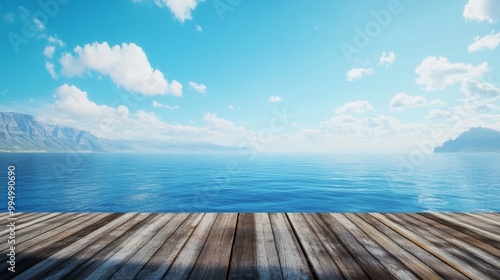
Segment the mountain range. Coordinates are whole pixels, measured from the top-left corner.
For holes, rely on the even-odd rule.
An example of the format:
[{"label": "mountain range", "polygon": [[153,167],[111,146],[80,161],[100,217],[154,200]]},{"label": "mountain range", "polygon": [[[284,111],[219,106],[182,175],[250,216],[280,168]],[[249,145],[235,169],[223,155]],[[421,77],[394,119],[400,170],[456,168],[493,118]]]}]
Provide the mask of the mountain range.
[{"label": "mountain range", "polygon": [[237,150],[233,147],[226,147],[204,142],[195,142],[183,143],[171,142],[121,141],[99,138],[87,131],[77,129],[69,127],[38,122],[33,116],[25,114],[10,112],[0,112],[0,152],[66,152],[70,151],[89,152],[170,152],[197,152],[226,151]]},{"label": "mountain range", "polygon": [[459,135],[456,139],[450,140],[446,142],[440,147],[436,147],[434,150],[435,153],[442,153],[465,152],[500,152],[500,132],[492,129],[481,127],[475,127],[466,131]]}]

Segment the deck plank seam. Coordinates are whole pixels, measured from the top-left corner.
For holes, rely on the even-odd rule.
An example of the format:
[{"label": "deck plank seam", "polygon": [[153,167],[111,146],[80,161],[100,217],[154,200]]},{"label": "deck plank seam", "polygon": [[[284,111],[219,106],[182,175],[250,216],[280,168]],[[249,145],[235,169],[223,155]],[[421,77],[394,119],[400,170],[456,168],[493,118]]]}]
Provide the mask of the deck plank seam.
[{"label": "deck plank seam", "polygon": [[[187,279],[191,279],[191,274],[192,274],[200,256],[201,256],[201,254],[205,248],[206,247],[206,243],[210,234],[214,228],[215,223],[216,225],[217,218],[218,218],[220,214],[216,214],[216,216],[214,219],[214,221],[211,226],[206,236],[206,238],[203,243],[203,247],[200,249],[194,262],[194,266],[190,268],[189,275],[188,273]],[[168,271],[167,271],[165,275],[167,275]]]}]

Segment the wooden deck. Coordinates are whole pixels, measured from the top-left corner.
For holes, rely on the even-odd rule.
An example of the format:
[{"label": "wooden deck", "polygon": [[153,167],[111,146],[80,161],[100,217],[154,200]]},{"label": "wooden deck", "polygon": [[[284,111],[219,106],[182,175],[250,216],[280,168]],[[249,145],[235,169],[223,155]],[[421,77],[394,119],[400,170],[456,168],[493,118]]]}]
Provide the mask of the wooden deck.
[{"label": "wooden deck", "polygon": [[[7,271],[7,237],[1,245],[0,277],[4,279],[63,279],[309,279],[476,279],[500,279],[500,213],[477,213],[361,214],[292,214],[274,213],[270,214],[162,213],[150,214],[128,213],[118,214],[104,213],[23,213],[18,215],[16,234],[16,274]],[[6,214],[0,217],[6,222]],[[4,237],[8,234],[4,227]]]}]

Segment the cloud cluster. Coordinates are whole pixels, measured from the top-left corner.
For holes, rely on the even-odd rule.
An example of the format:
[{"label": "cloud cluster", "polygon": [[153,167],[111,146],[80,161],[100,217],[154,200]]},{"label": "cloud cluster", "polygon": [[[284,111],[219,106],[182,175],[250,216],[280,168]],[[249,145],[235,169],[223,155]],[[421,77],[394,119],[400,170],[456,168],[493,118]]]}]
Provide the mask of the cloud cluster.
[{"label": "cloud cluster", "polygon": [[372,75],[376,72],[371,68],[352,68],[347,72],[347,76],[346,80],[349,81],[353,81],[357,80],[361,78],[365,75]]},{"label": "cloud cluster", "polygon": [[152,106],[158,108],[162,108],[170,110],[178,110],[179,108],[179,106],[172,106],[168,105],[155,101],[153,101]]},{"label": "cloud cluster", "polygon": [[204,84],[198,84],[194,82],[189,82],[189,87],[200,93],[205,93],[207,88]]},{"label": "cloud cluster", "polygon": [[[54,95],[55,102],[50,105],[46,114],[39,117],[39,121],[69,126],[89,131],[97,136],[109,139],[175,141],[204,141],[216,144],[238,146],[244,138],[253,132],[247,130],[242,126],[220,117],[213,113],[206,113],[204,117],[205,126],[193,126],[167,123],[153,113],[142,110],[133,113],[129,111],[128,107],[121,105],[114,107],[106,105],[100,105],[90,100],[87,93],[73,85],[64,84],[57,89]],[[165,108],[167,105],[154,101],[155,107]]]},{"label": "cloud cluster", "polygon": [[466,3],[463,14],[464,18],[468,21],[486,21],[489,23],[495,23],[500,17],[500,1],[496,0],[470,0]]},{"label": "cloud cluster", "polygon": [[426,105],[427,102],[425,97],[419,96],[411,96],[404,93],[399,93],[391,99],[389,108],[394,111],[401,111],[405,109],[406,108],[413,107],[417,107]]},{"label": "cloud cluster", "polygon": [[355,101],[346,103],[340,107],[336,109],[335,113],[336,115],[347,114],[361,114],[369,111],[373,111],[375,110],[371,104],[368,101],[364,100],[358,100],[360,101]]},{"label": "cloud cluster", "polygon": [[155,0],[155,4],[159,7],[168,7],[173,14],[176,19],[182,23],[187,20],[192,20],[192,12],[197,6],[200,2],[204,2],[204,0]]},{"label": "cloud cluster", "polygon": [[110,47],[107,42],[99,43],[95,42],[91,44],[87,44],[82,47],[78,46],[74,48],[75,55],[68,53],[64,54],[60,60],[62,68],[62,74],[68,77],[78,76],[82,76],[93,71],[103,75],[108,75],[113,82],[129,91],[146,95],[156,95],[171,94],[175,96],[182,96],[182,85],[176,81],[168,82],[160,71],[152,68],[142,48],[133,43],[127,44],[117,45]]},{"label": "cloud cluster", "polygon": [[420,65],[416,68],[415,73],[419,76],[416,80],[418,84],[425,86],[424,89],[429,91],[442,90],[448,86],[462,82],[466,80],[475,80],[481,77],[490,70],[486,61],[476,66],[471,64],[455,63],[449,62],[447,58],[441,56],[439,57],[431,56],[424,59]]},{"label": "cloud cluster", "polygon": [[500,43],[500,32],[496,33],[495,34],[493,30],[491,33],[481,38],[480,39],[478,35],[475,39],[474,37],[474,42],[470,45],[469,45],[467,51],[472,52],[478,51],[484,49],[490,49],[492,50],[497,48]]},{"label": "cloud cluster", "polygon": [[277,103],[282,101],[282,98],[279,96],[271,96],[268,100],[268,102],[273,103]]},{"label": "cloud cluster", "polygon": [[383,52],[379,59],[379,64],[386,67],[391,64],[395,62],[396,57],[395,53],[391,51],[392,52],[385,53],[387,52]]}]

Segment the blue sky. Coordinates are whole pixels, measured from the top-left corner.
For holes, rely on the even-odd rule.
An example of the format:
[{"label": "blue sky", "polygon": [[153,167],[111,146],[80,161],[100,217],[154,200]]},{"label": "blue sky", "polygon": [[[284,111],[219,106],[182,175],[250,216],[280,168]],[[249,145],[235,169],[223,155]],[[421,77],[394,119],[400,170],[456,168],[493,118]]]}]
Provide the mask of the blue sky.
[{"label": "blue sky", "polygon": [[193,0],[95,1],[48,0],[44,1],[5,1],[0,4],[1,40],[0,110],[32,114],[40,121],[82,128],[104,138],[173,141],[203,141],[232,146],[253,144],[263,151],[394,151],[411,150],[424,144],[438,145],[472,126],[484,126],[500,129],[500,2],[493,0],[434,1],[389,0],[371,1],[293,1],[287,4],[264,1]]}]

